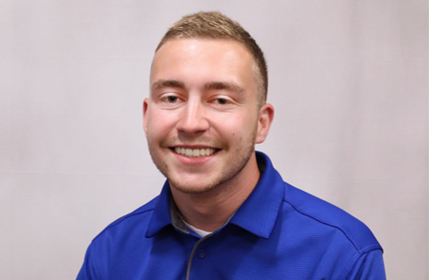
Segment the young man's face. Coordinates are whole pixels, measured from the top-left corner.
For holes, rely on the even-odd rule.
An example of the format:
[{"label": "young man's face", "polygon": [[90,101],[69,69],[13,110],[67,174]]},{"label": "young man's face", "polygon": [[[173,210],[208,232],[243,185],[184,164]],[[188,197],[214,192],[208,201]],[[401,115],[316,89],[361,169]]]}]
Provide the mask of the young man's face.
[{"label": "young man's face", "polygon": [[150,97],[144,101],[144,126],[150,152],[154,162],[158,168],[166,177],[174,188],[186,193],[197,193],[206,192],[220,185],[235,181],[246,180],[251,160],[255,160],[254,143],[264,141],[268,131],[261,127],[261,111],[257,105],[258,85],[252,55],[244,46],[237,42],[229,40],[191,39],[173,39],[165,43],[156,53],[151,70],[150,84],[151,88]]}]

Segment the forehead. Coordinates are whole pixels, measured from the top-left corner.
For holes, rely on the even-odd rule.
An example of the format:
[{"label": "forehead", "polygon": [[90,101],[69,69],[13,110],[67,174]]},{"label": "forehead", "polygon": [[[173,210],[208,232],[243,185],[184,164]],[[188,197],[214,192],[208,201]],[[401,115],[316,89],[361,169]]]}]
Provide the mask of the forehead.
[{"label": "forehead", "polygon": [[253,86],[256,84],[255,65],[252,55],[247,48],[237,41],[231,40],[209,39],[171,39],[159,48],[154,57],[151,69],[151,84],[161,79],[166,80],[170,79],[179,80],[187,84],[187,79],[199,80],[207,82],[209,80],[231,80],[237,83],[247,83]]},{"label": "forehead", "polygon": [[248,50],[244,44],[238,41],[232,39],[206,38],[172,38],[167,40],[164,44],[159,47],[156,52],[156,57],[160,52],[164,54],[166,49],[175,49],[175,51],[185,51],[191,48],[191,49],[196,48],[200,46],[207,49],[215,49],[219,52],[231,50],[233,49],[240,50],[247,53],[252,56],[251,52]]}]

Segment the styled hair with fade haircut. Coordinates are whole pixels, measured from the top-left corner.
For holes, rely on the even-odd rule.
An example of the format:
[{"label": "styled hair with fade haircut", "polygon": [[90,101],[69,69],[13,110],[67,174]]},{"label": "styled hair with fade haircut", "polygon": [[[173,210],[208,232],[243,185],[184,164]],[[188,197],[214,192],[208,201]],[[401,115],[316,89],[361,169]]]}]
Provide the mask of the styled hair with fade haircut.
[{"label": "styled hair with fade haircut", "polygon": [[236,41],[244,45],[251,53],[254,59],[255,69],[259,86],[259,92],[258,105],[261,106],[266,102],[268,87],[268,76],[266,60],[262,51],[250,34],[238,23],[219,12],[215,11],[216,12],[200,12],[184,16],[182,19],[172,25],[162,39],[156,49],[157,52],[168,40],[173,39],[201,38],[210,39],[223,39]]}]

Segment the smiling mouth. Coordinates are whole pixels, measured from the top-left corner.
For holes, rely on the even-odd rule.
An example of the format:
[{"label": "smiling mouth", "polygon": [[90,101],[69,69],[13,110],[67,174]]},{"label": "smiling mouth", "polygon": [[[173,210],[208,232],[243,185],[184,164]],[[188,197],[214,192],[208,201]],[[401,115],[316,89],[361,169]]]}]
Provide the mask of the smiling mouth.
[{"label": "smiling mouth", "polygon": [[173,149],[175,153],[188,157],[198,157],[209,156],[213,154],[218,151],[218,149],[212,148],[205,148],[195,149],[179,147],[178,147],[173,148]]}]

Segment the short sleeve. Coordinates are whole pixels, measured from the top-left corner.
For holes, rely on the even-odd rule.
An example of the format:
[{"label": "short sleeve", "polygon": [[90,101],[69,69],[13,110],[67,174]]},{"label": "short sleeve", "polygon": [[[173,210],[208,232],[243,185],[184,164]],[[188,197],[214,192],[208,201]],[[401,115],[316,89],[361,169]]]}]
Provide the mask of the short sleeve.
[{"label": "short sleeve", "polygon": [[349,280],[386,280],[385,270],[384,265],[382,254],[382,250],[374,250],[362,255],[357,261],[355,265],[347,278]]},{"label": "short sleeve", "polygon": [[77,277],[77,280],[93,280],[98,279],[94,276],[95,274],[95,270],[93,266],[93,264],[91,260],[91,244],[87,250],[85,257],[84,262],[81,268]]}]

